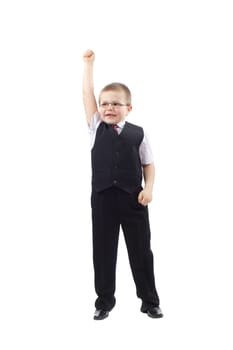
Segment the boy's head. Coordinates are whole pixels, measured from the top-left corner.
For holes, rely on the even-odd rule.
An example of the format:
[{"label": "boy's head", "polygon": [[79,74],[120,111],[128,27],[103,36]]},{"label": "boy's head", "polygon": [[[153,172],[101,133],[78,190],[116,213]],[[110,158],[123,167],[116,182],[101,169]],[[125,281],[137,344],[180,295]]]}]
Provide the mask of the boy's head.
[{"label": "boy's head", "polygon": [[116,124],[124,120],[129,113],[132,109],[131,100],[131,93],[128,87],[121,83],[112,83],[107,85],[101,90],[99,98],[99,112],[102,120],[109,124]]}]

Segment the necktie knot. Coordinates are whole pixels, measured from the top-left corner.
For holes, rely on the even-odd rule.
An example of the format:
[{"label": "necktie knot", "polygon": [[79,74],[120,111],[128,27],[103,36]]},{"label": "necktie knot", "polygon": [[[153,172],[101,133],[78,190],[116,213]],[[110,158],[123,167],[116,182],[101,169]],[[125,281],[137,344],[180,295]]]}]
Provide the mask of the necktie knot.
[{"label": "necktie knot", "polygon": [[119,128],[117,124],[113,124],[112,126],[115,132],[118,134],[118,128]]},{"label": "necktie knot", "polygon": [[118,132],[119,126],[117,124],[113,124],[112,126],[115,132],[118,134]]}]

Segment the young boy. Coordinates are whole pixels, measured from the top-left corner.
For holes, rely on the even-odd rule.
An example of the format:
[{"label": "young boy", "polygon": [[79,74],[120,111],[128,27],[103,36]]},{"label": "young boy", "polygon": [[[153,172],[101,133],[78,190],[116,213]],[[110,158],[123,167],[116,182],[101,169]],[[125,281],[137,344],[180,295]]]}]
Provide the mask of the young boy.
[{"label": "young boy", "polygon": [[[150,146],[142,128],[133,124],[126,122],[125,119],[132,109],[131,102],[131,93],[126,85],[119,83],[112,83],[103,88],[99,96],[98,106],[94,95],[93,68],[95,55],[93,51],[87,50],[83,56],[84,65],[83,86],[83,102],[91,138],[92,184],[92,194],[91,198],[93,234],[93,257],[95,281],[95,290],[98,297],[95,302],[95,309],[94,320],[101,320],[106,318],[115,305],[115,277],[119,231],[121,225],[126,243],[130,265],[136,287],[137,296],[142,299],[141,311],[154,319],[164,316],[159,306],[159,298],[155,286],[153,264],[153,254],[150,247],[150,230],[147,205],[152,199],[152,193],[154,178],[154,166]],[[144,177],[144,188],[142,188],[142,181]]]}]

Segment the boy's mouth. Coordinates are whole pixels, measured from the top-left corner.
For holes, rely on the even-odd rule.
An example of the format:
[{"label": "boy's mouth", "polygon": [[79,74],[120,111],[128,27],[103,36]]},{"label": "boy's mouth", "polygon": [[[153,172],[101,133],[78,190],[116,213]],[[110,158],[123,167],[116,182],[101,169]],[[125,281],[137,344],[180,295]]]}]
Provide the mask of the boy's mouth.
[{"label": "boy's mouth", "polygon": [[107,113],[103,115],[105,116],[103,117],[116,117],[116,114],[112,113]]}]

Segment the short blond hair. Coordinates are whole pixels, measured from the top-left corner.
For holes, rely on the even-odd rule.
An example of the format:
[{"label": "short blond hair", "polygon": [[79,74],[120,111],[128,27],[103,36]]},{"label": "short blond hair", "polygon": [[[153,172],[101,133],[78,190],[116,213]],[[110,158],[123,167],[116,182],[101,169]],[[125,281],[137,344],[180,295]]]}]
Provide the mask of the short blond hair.
[{"label": "short blond hair", "polygon": [[100,104],[100,99],[101,95],[103,92],[112,91],[120,91],[124,92],[126,99],[126,103],[129,105],[131,105],[131,99],[132,101],[131,93],[130,89],[124,84],[118,82],[114,82],[107,85],[100,91],[99,98],[99,102]]}]

